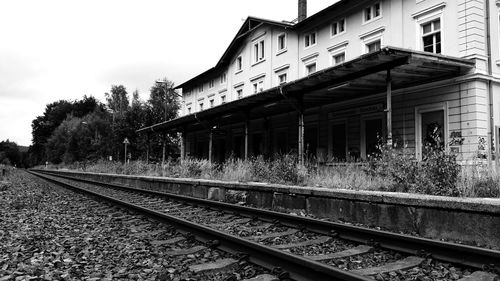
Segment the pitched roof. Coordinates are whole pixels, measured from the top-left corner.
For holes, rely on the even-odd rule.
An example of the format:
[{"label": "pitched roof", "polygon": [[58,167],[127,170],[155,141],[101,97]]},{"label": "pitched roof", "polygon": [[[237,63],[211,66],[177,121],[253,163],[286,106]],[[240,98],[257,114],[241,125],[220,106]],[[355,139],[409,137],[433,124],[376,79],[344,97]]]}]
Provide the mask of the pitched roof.
[{"label": "pitched roof", "polygon": [[227,66],[230,62],[230,60],[234,54],[238,51],[238,47],[241,42],[254,30],[259,27],[265,24],[273,26],[277,26],[286,28],[294,25],[288,22],[281,22],[275,21],[254,17],[248,17],[242,25],[229,45],[215,66],[200,74],[194,77],[175,87],[177,89],[193,83],[195,82],[211,76],[215,76],[219,74],[218,71],[222,71],[224,66]]}]

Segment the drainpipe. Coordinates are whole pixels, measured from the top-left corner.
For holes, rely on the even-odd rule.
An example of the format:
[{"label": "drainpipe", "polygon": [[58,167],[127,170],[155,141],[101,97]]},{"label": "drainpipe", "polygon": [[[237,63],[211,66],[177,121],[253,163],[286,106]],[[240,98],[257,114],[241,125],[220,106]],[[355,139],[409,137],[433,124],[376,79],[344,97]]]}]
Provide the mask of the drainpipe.
[{"label": "drainpipe", "polygon": [[[486,17],[485,21],[486,27],[486,44],[488,64],[487,63],[488,84],[487,91],[489,107],[489,118],[488,143],[488,165],[491,169],[492,154],[492,150],[494,142],[494,134],[495,128],[494,124],[493,107],[493,87],[491,79],[492,77],[492,71],[493,67],[492,64],[491,47],[490,24],[491,19],[490,14],[490,0],[485,0],[485,9]],[[498,163],[498,148],[495,147],[495,168]]]}]

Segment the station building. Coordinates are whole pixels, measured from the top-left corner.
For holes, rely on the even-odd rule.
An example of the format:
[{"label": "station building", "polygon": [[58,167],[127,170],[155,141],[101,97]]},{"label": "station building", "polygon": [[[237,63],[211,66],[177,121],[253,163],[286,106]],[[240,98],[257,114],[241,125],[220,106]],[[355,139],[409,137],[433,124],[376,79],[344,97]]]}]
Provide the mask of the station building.
[{"label": "station building", "polygon": [[483,158],[493,159],[499,153],[500,124],[500,0],[341,0],[308,18],[305,0],[298,0],[298,19],[292,22],[277,21],[248,17],[215,66],[176,87],[182,90],[182,110],[179,118],[139,130],[148,133],[173,130],[182,134],[181,157],[206,158],[220,163],[231,156],[243,158],[259,155],[270,157],[277,153],[298,153],[301,162],[305,156],[314,157],[322,162],[363,160],[375,150],[380,137],[396,147],[404,147],[418,159],[422,158],[424,147],[430,135],[438,135],[445,148],[458,154],[460,160]]}]

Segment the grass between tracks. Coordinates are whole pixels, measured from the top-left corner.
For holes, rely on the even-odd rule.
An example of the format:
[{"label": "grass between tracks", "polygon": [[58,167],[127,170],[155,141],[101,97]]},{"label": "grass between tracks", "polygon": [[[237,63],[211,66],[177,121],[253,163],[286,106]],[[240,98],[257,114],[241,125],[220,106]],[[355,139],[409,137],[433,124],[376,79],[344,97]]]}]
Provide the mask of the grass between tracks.
[{"label": "grass between tracks", "polygon": [[354,162],[341,164],[332,166],[320,165],[316,161],[310,160],[304,165],[298,165],[296,156],[289,154],[275,156],[273,160],[266,160],[261,157],[244,160],[231,158],[222,164],[212,164],[208,160],[192,159],[187,159],[181,162],[169,160],[163,165],[157,164],[149,164],[142,161],[133,161],[126,165],[119,162],[113,162],[101,160],[91,163],[75,163],[67,165],[48,166],[51,168],[62,168],[90,172],[185,178],[195,178],[247,182],[260,182],[356,190],[371,190],[414,193],[461,197],[500,197],[500,175],[483,165],[457,165],[454,156],[439,150],[431,151],[424,161],[417,161],[410,155],[401,150],[389,149],[382,149],[382,153],[378,156],[365,163]]}]

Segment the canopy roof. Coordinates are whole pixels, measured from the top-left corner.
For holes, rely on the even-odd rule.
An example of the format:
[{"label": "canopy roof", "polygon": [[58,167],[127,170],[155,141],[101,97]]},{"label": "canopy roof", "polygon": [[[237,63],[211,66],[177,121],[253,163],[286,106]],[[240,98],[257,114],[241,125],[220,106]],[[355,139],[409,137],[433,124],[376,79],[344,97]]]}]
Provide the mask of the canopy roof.
[{"label": "canopy roof", "polygon": [[381,50],[363,55],[352,60],[316,72],[307,76],[255,94],[205,110],[187,115],[138,130],[138,132],[169,131],[180,131],[184,128],[191,127],[203,127],[233,123],[243,120],[247,114],[252,118],[266,117],[290,111],[296,109],[296,100],[301,99],[305,108],[309,108],[380,93],[385,92],[387,71],[390,70],[393,90],[400,89],[460,76],[468,72],[476,64],[471,60],[458,58],[392,47],[386,47]]}]

